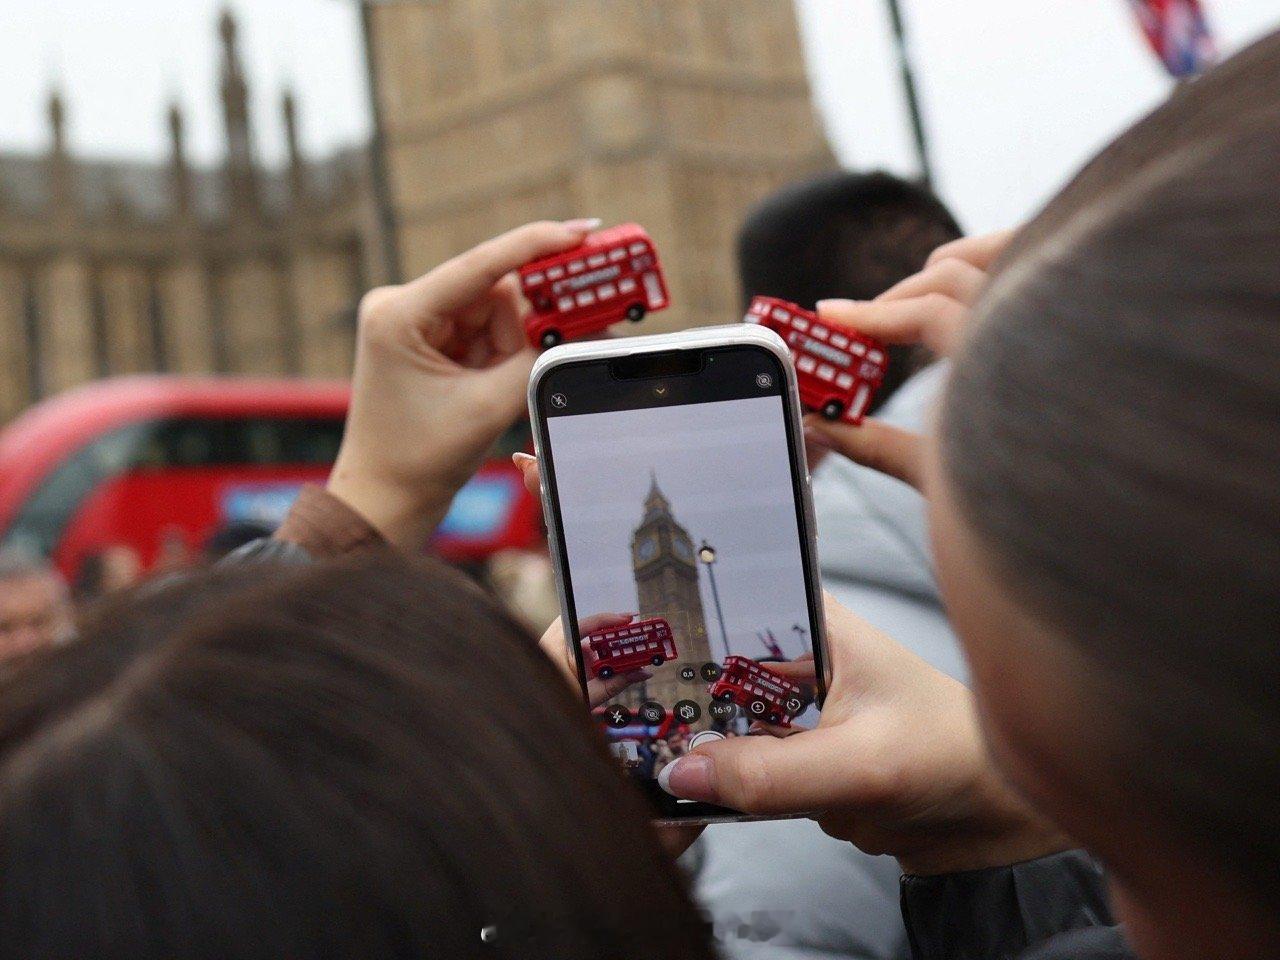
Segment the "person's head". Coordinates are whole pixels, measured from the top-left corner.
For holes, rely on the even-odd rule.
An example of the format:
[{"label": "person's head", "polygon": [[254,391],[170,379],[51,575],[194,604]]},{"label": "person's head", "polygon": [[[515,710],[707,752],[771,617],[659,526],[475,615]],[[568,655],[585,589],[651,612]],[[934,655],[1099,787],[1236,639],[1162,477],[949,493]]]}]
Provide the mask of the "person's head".
[{"label": "person's head", "polygon": [[106,603],[76,639],[0,676],[0,959],[41,956],[159,958],[289,957],[474,958],[709,958],[708,934],[648,823],[644,810],[589,724],[586,710],[532,639],[475,588],[443,567],[389,558],[294,569],[249,568],[201,573]]},{"label": "person's head", "polygon": [[[767,198],[749,214],[737,237],[737,261],[744,307],[757,294],[781,298],[812,310],[818,300],[829,298],[870,299],[922,268],[933,249],[962,235],[959,225],[941,201],[922,185],[881,172],[863,174],[839,172],[788,186]],[[891,346],[889,370],[872,409],[886,400],[928,357],[919,349]]]},{"label": "person's head", "polygon": [[32,559],[20,552],[0,552],[0,660],[17,657],[64,640],[70,636],[74,628],[73,613],[66,584],[56,570],[45,562]]},{"label": "person's head", "polygon": [[1008,778],[1112,868],[1132,935],[1147,958],[1277,956],[1280,948],[1280,178],[1280,40],[1277,34],[1175,94],[1167,104],[1111,145],[1011,243],[981,301],[944,398],[930,484],[940,581],[970,659],[988,739]]}]

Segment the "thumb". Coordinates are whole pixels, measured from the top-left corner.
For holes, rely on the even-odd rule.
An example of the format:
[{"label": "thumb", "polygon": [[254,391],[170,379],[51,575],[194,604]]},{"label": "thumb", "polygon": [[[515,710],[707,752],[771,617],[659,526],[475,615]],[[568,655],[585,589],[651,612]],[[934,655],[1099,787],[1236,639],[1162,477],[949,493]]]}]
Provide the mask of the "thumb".
[{"label": "thumb", "polygon": [[841,755],[832,730],[815,729],[781,739],[767,736],[738,737],[701,746],[663,768],[658,779],[659,785],[667,792],[677,797],[710,803],[753,814],[803,813],[824,808],[828,803],[834,785],[827,782],[832,773],[832,757]]}]

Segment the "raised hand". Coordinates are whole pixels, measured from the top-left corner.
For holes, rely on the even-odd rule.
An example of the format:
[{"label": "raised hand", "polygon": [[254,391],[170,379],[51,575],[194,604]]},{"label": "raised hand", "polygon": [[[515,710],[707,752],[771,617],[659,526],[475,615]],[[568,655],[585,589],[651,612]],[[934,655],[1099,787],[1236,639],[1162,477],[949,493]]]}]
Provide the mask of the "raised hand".
[{"label": "raised hand", "polygon": [[[940,357],[950,356],[970,319],[972,308],[985,287],[990,267],[1011,238],[1012,230],[953,241],[935,250],[922,270],[869,301],[827,300],[817,303],[817,314],[833,326],[844,325],[892,344],[923,344]],[[923,443],[920,435],[868,417],[861,425],[827,421],[815,414],[805,417],[806,438],[811,447],[834,450],[861,464],[891,475],[919,489],[922,478]]]},{"label": "raised hand", "polygon": [[352,399],[342,446],[328,484],[329,491],[360,513],[392,542],[402,546],[420,546],[442,517],[456,492],[474,472],[489,446],[520,414],[535,353],[526,343],[522,319],[529,308],[521,295],[513,271],[527,261],[576,246],[599,221],[532,222],[481,244],[406,284],[372,289],[361,302]]}]

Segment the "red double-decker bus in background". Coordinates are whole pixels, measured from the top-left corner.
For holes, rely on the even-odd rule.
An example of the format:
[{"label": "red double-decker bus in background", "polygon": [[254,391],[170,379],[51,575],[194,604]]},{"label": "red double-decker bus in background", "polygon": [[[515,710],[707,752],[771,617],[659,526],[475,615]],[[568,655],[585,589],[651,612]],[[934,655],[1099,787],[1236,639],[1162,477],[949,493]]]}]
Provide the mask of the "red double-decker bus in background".
[{"label": "red double-decker bus in background", "polygon": [[[240,521],[270,529],[279,523],[304,482],[323,482],[337,453],[349,399],[347,384],[287,380],[194,379],[142,376],[95,382],[38,404],[0,431],[0,545],[51,558],[68,579],[74,580],[86,558],[127,546],[146,570],[170,554],[197,554],[216,530]],[[541,540],[540,510],[503,450],[460,492],[433,545],[451,561],[475,561],[500,548],[530,546]]]},{"label": "red double-decker bus in background", "polygon": [[732,655],[725,659],[720,677],[708,686],[708,692],[713,699],[735,703],[746,711],[749,717],[780,726],[790,726],[791,720],[803,710],[806,703],[802,688],[788,679],[770,671],[763,665],[747,657]]},{"label": "red double-decker bus in background", "polygon": [[588,634],[585,638],[592,655],[592,661],[589,667],[594,676],[604,679],[649,665],[658,666],[678,656],[669,622],[662,618],[650,618],[622,626],[606,628]]},{"label": "red double-decker bus in background", "polygon": [[622,319],[638,322],[648,313],[668,307],[669,296],[655,247],[647,233],[638,224],[627,223],[590,234],[578,248],[529,263],[520,269],[521,287],[533,310],[526,319],[526,332],[531,345],[548,348],[562,342],[596,334]]},{"label": "red double-decker bus in background", "polygon": [[801,402],[806,408],[818,411],[829,420],[845,419],[853,423],[860,423],[875,393],[883,381],[888,368],[887,352],[878,341],[851,331],[834,329],[823,324],[814,313],[791,303],[770,297],[756,296],[751,303],[743,321],[768,327],[781,335],[793,353]]}]

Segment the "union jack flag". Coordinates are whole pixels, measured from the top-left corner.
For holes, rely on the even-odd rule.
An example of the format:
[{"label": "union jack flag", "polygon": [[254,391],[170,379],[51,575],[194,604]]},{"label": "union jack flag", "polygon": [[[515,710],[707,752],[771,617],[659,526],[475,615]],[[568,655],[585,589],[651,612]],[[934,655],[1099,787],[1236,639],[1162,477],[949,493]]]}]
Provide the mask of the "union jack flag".
[{"label": "union jack flag", "polygon": [[1129,0],[1129,4],[1137,17],[1148,42],[1171,75],[1177,78],[1186,78],[1202,72],[1217,61],[1217,49],[1199,0]]}]

